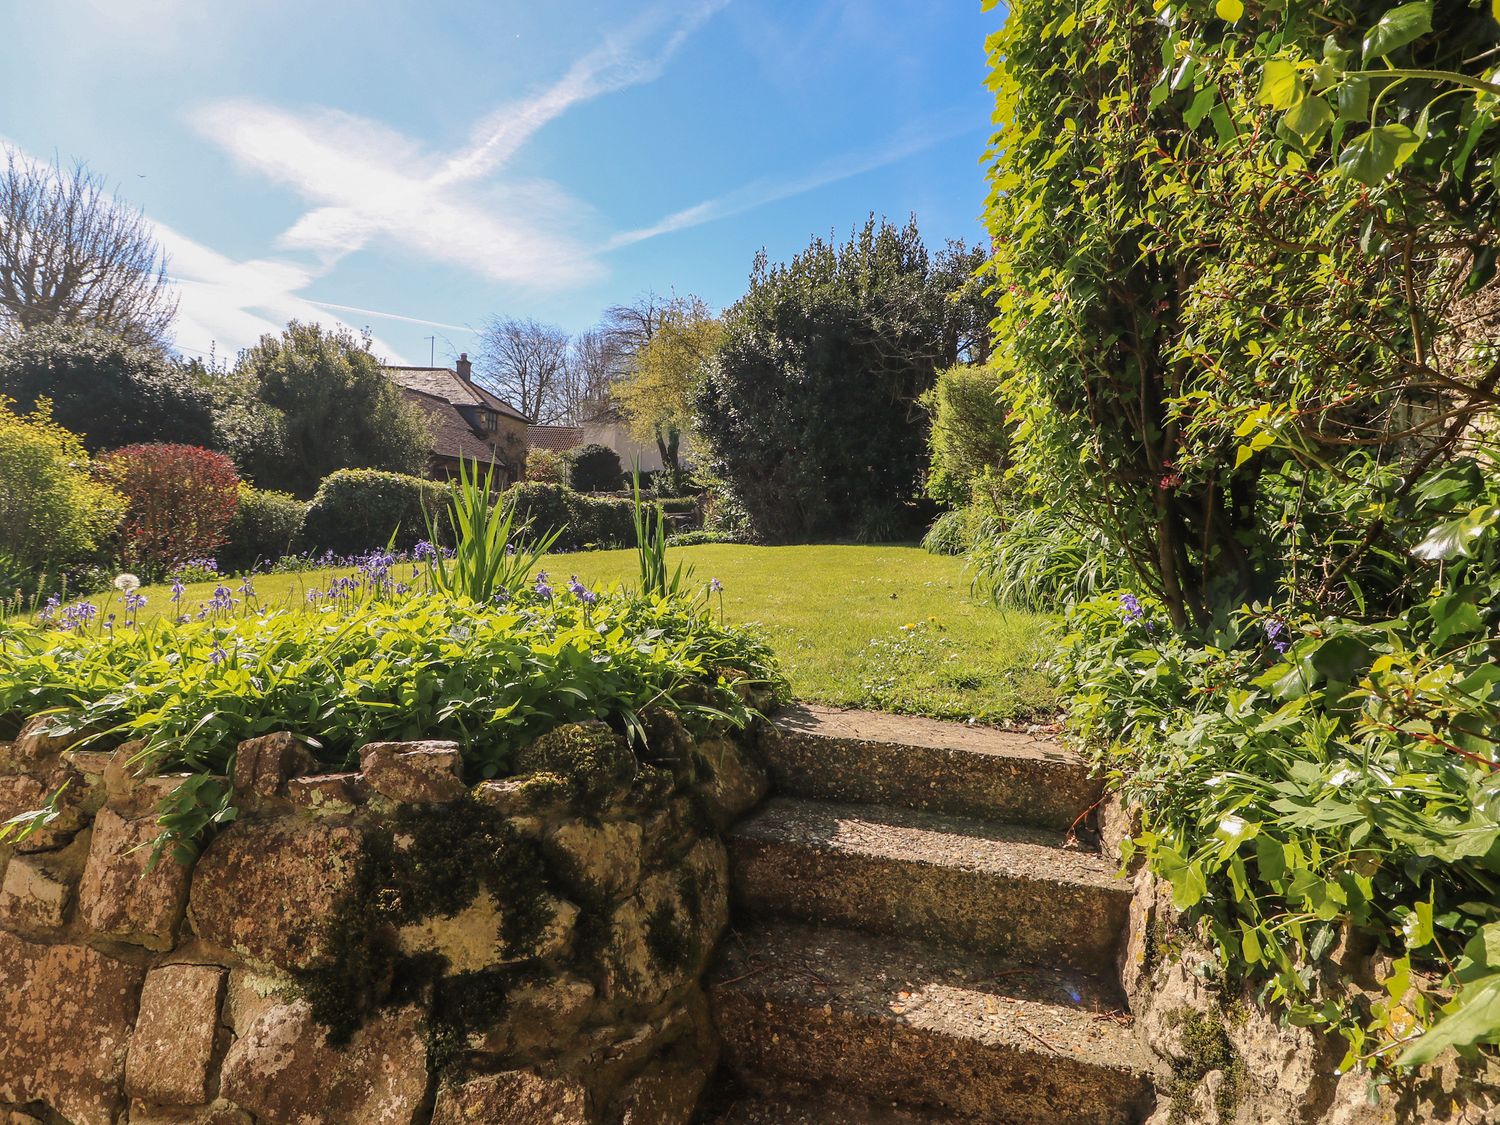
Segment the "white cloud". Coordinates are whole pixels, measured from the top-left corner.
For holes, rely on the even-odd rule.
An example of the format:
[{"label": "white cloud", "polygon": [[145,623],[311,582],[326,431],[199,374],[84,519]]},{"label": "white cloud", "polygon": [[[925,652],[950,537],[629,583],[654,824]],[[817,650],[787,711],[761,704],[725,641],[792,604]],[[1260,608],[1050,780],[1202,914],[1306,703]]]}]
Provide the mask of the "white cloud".
[{"label": "white cloud", "polygon": [[[494,111],[477,124],[466,147],[448,155],[433,153],[381,124],[338,111],[322,110],[300,115],[245,100],[228,100],[204,106],[190,117],[203,136],[224,147],[238,164],[291,187],[314,206],[278,238],[280,249],[314,253],[326,266],[380,238],[427,259],[453,264],[494,281],[556,289],[596,281],[605,271],[592,246],[572,232],[593,216],[588,207],[552,183],[533,181],[488,182],[538,130],[578,103],[657,78],[684,40],[728,0],[704,0],[671,25],[662,9],[652,9],[572,65],[562,78],[542,91]],[[652,39],[662,40],[653,52],[647,45]]]},{"label": "white cloud", "polygon": [[612,250],[742,213],[893,164],[972,130],[974,124],[963,115],[952,114],[905,131],[893,140],[875,150],[842,155],[799,177],[776,180],[758,180],[727,193],[674,212],[648,226],[619,233],[607,242],[604,249]]}]

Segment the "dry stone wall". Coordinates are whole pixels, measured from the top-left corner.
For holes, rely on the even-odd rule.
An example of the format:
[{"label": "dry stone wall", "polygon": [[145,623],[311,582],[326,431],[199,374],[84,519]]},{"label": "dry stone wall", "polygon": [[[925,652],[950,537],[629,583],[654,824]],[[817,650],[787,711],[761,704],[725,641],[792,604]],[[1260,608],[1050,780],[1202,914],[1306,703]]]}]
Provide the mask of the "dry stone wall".
[{"label": "dry stone wall", "polygon": [[646,715],[648,749],[638,754],[602,722],[561,726],[521,751],[518,776],[466,785],[457,745],[435,741],[366,745],[357,772],[321,774],[303,744],[288,732],[240,744],[232,778],[240,813],[190,864],[165,855],[153,863],[161,802],[183,779],[137,776],[131,765],[140,744],[83,750],[35,720],[0,748],[0,820],[34,808],[61,787],[56,816],[28,838],[0,849],[0,1117],[8,1125],[227,1125],[249,1123],[680,1125],[690,1119],[718,1053],[700,979],[727,921],[727,861],[719,833],[766,793],[766,778],[749,749],[758,732],[721,731],[694,739],[669,713]]},{"label": "dry stone wall", "polygon": [[[1294,1026],[1259,1005],[1251,989],[1232,989],[1221,983],[1216,960],[1173,907],[1170,887],[1142,867],[1136,871],[1129,923],[1120,963],[1121,981],[1142,1039],[1161,1064],[1159,1108],[1146,1125],[1500,1125],[1500,1066],[1489,1058],[1466,1063],[1453,1052],[1419,1074],[1397,1076],[1372,1087],[1369,1071],[1337,1072],[1347,1046],[1341,1038],[1314,1029]],[[1378,981],[1389,975],[1381,954],[1348,937],[1333,950],[1323,966],[1319,985],[1328,995],[1364,994],[1370,1002],[1387,999]],[[1115,850],[1132,828],[1116,801],[1106,807],[1102,826],[1106,847]]]}]

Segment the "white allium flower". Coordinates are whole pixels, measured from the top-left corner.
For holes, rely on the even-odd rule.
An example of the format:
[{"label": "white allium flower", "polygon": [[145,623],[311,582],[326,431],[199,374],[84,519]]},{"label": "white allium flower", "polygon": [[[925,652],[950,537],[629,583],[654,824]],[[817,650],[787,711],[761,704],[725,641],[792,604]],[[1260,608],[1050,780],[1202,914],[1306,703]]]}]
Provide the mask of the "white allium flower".
[{"label": "white allium flower", "polygon": [[136,575],[129,573],[121,573],[114,581],[113,585],[118,590],[125,593],[130,593],[140,587],[141,583],[140,579]]}]

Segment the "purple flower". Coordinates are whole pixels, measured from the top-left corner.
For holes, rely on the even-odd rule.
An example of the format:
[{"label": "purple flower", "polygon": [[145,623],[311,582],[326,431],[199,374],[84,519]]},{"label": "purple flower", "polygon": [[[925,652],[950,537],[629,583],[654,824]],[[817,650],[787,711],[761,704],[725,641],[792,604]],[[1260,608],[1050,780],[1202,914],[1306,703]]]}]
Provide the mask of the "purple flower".
[{"label": "purple flower", "polygon": [[253,598],[256,596],[251,577],[247,574],[239,587],[239,592],[247,598]]},{"label": "purple flower", "polygon": [[537,575],[535,582],[535,592],[538,597],[544,600],[550,600],[553,595],[553,590],[547,581],[547,575],[545,571],[541,571]]},{"label": "purple flower", "polygon": [[1120,596],[1119,601],[1127,620],[1132,622],[1139,621],[1144,615],[1144,610],[1135,596],[1127,593]]},{"label": "purple flower", "polygon": [[171,587],[171,599],[174,604],[180,603],[186,588],[180,579],[175,581]]},{"label": "purple flower", "polygon": [[709,585],[710,592],[715,593],[721,593],[724,588],[722,583],[715,577],[711,577]]},{"label": "purple flower", "polygon": [[412,554],[415,559],[424,561],[434,559],[437,554],[436,550],[431,542],[424,539],[418,541],[413,548]]},{"label": "purple flower", "polygon": [[223,649],[220,643],[216,641],[214,646],[210,653],[211,662],[215,665],[218,665],[228,658],[228,653]]},{"label": "purple flower", "polygon": [[1289,649],[1289,643],[1284,637],[1286,630],[1284,622],[1275,618],[1266,618],[1262,624],[1266,637],[1274,651],[1282,655]]},{"label": "purple flower", "polygon": [[126,593],[124,600],[125,608],[129,614],[133,614],[146,605],[148,600],[146,596],[134,593]]},{"label": "purple flower", "polygon": [[587,605],[592,605],[598,601],[598,595],[580,582],[576,576],[571,576],[567,588],[579,601]]}]

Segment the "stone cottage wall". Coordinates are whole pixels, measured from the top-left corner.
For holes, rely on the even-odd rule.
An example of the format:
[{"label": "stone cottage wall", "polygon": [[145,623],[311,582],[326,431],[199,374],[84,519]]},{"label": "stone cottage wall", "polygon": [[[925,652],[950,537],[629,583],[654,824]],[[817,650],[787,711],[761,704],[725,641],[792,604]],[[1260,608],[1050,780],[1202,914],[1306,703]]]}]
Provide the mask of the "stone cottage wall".
[{"label": "stone cottage wall", "polygon": [[0,854],[0,1122],[91,1125],[359,1122],[380,1125],[475,1122],[678,1125],[688,1120],[718,1052],[699,979],[727,922],[727,863],[719,831],[765,794],[766,778],[744,751],[754,732],[692,738],[670,714],[648,715],[649,751],[639,756],[600,722],[559,727],[521,752],[518,776],[468,787],[460,778],[458,746],[440,741],[366,745],[358,772],[325,775],[291,734],[272,734],[239,745],[233,781],[240,813],[197,857],[152,859],[161,802],[183,778],[135,776],[130,761],[140,744],[84,751],[35,720],[0,750],[0,820],[30,809],[67,782],[50,823]]},{"label": "stone cottage wall", "polygon": [[[1142,1040],[1161,1063],[1159,1109],[1146,1125],[1439,1125],[1500,1125],[1500,1066],[1487,1059],[1467,1063],[1452,1052],[1419,1074],[1390,1077],[1373,1090],[1369,1071],[1337,1072],[1348,1045],[1338,1036],[1288,1023],[1259,1005],[1251,989],[1231,989],[1221,984],[1216,960],[1173,907],[1170,887],[1142,867],[1136,870],[1129,928],[1120,959],[1121,981]],[[1386,1000],[1379,981],[1389,973],[1380,953],[1348,937],[1336,946],[1323,966],[1318,984],[1325,994]],[[1130,829],[1116,801],[1106,809],[1103,825],[1106,846],[1114,850]]]}]

